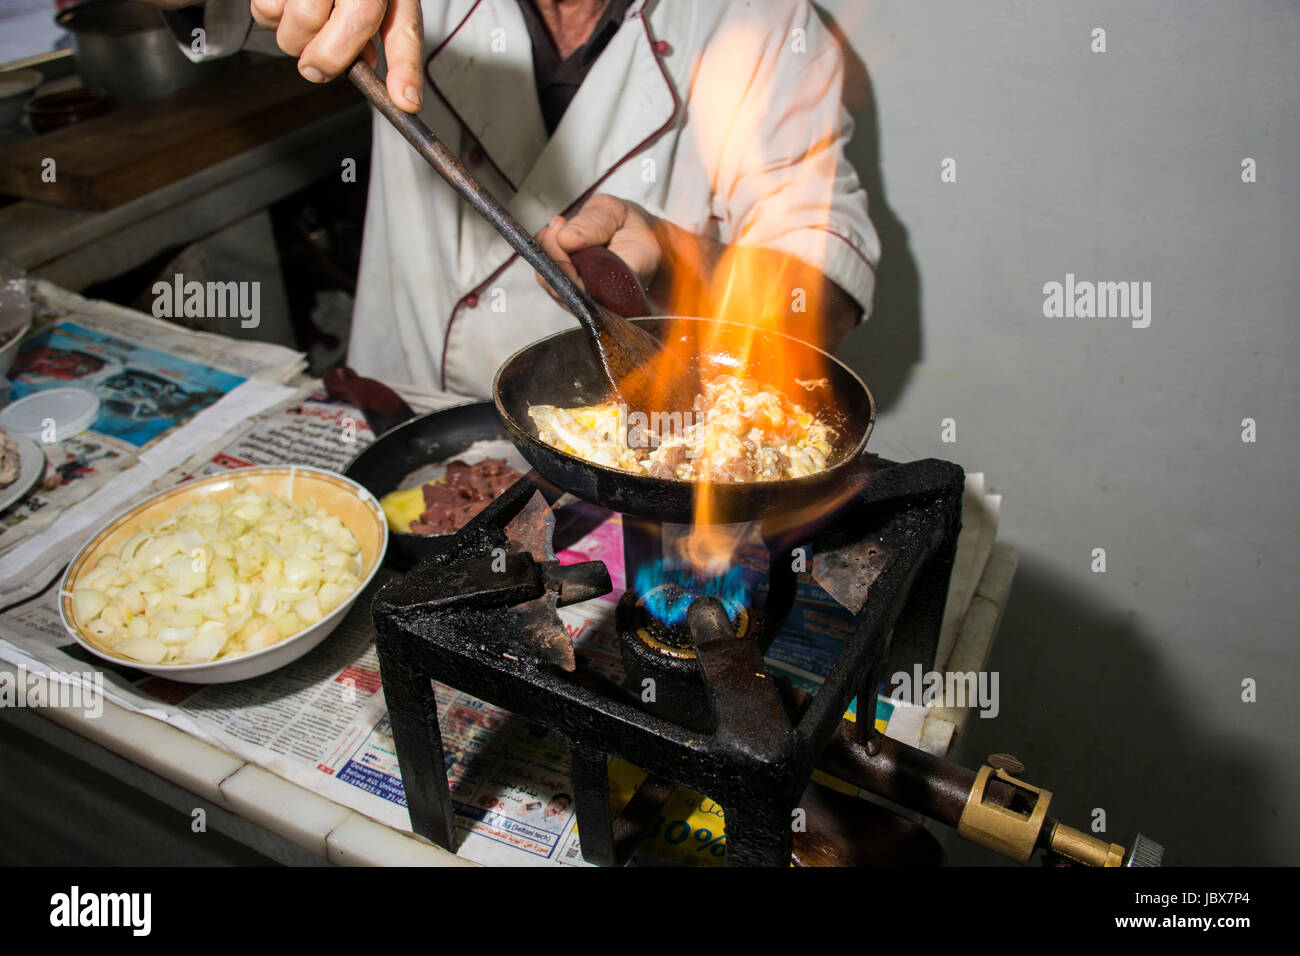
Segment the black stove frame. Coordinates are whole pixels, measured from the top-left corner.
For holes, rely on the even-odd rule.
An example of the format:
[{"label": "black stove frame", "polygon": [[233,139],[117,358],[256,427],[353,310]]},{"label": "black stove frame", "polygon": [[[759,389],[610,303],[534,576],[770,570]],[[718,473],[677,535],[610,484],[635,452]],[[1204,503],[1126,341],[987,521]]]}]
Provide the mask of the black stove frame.
[{"label": "black stove frame", "polygon": [[[755,639],[736,639],[722,606],[712,598],[696,599],[688,619],[714,723],[705,733],[647,709],[636,693],[590,671],[572,651],[554,608],[608,592],[608,573],[599,561],[565,567],[521,553],[502,561],[506,527],[539,492],[553,502],[561,493],[532,471],[418,566],[380,589],[372,608],[383,684],[413,830],[445,848],[455,849],[454,823],[432,678],[561,734],[570,745],[575,807],[585,860],[606,866],[627,863],[677,783],[709,796],[725,811],[727,865],[789,865],[799,799],[852,698],[859,698],[856,732],[862,743],[874,734],[875,691],[886,672],[933,666],[960,524],[964,473],[958,465],[933,459],[901,464],[868,455],[857,494],[815,526],[778,532],[767,522],[759,527],[772,558],[761,632]],[[856,629],[823,685],[806,706],[792,709],[788,685],[767,675],[763,654],[790,612],[797,581],[790,553],[801,544],[812,544],[816,580],[856,615]],[[617,816],[612,812],[607,768],[613,754],[650,774]]]}]

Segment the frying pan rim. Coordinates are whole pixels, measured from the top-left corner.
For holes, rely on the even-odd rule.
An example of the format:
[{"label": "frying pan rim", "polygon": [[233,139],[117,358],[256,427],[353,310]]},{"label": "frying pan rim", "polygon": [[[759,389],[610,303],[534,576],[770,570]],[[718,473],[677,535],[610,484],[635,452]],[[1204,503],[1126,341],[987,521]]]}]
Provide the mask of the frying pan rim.
[{"label": "frying pan rim", "polygon": [[[508,431],[514,429],[575,464],[620,479],[639,478],[674,487],[696,487],[699,483],[689,479],[653,477],[591,462],[542,441],[539,436],[522,424],[505,408],[501,398],[501,378],[505,370],[523,354],[557,337],[581,333],[581,329],[569,328],[551,333],[518,349],[498,366],[493,383],[493,402]],[[754,482],[741,482],[736,485],[772,486],[778,484],[787,487],[804,483],[808,479],[823,480],[856,461],[863,453],[874,426],[876,411],[874,397],[864,380],[850,367],[835,356],[804,340],[774,330],[758,329],[762,333],[778,336],[818,353],[848,374],[860,387],[867,400],[867,414],[861,436],[851,451],[835,464],[814,475]],[[645,316],[628,320],[635,322],[696,321],[741,328],[755,328],[738,323],[695,316]]]}]

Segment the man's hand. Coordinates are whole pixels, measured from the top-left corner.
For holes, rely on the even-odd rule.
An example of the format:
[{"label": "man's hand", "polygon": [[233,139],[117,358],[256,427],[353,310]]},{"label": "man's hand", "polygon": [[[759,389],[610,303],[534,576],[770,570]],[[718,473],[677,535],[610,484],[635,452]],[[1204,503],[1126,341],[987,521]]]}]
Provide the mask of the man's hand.
[{"label": "man's hand", "polygon": [[277,43],[284,52],[299,59],[299,72],[311,82],[324,82],[344,73],[360,54],[373,66],[377,60],[373,41],[377,34],[383,44],[388,68],[386,86],[394,102],[406,112],[417,112],[423,103],[423,25],[419,0],[251,0],[250,8],[254,21],[263,27],[275,30]]},{"label": "man's hand", "polygon": [[[581,286],[569,254],[592,246],[606,246],[623,260],[636,275],[644,289],[648,288],[658,272],[662,259],[662,250],[654,232],[660,222],[638,205],[606,194],[598,194],[591,197],[570,220],[557,215],[538,233],[537,238],[545,251]],[[553,291],[539,274],[536,280],[554,296]]]}]

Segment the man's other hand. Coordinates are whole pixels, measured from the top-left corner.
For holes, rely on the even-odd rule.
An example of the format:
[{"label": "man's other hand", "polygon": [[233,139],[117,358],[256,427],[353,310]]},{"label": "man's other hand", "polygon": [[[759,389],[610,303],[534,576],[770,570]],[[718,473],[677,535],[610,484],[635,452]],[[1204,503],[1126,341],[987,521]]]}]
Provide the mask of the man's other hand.
[{"label": "man's other hand", "polygon": [[298,58],[299,73],[312,82],[325,82],[345,72],[360,54],[372,66],[376,63],[375,36],[382,42],[388,67],[386,82],[389,94],[401,109],[414,113],[421,108],[423,91],[423,25],[419,0],[251,0],[250,10],[256,24],[276,31],[276,41],[282,51]]},{"label": "man's other hand", "polygon": [[[578,212],[569,220],[557,215],[538,233],[537,238],[545,251],[581,286],[569,254],[593,246],[607,246],[635,273],[643,288],[648,288],[659,270],[662,259],[662,250],[654,231],[657,220],[638,205],[606,194],[596,194],[586,201]],[[550,286],[538,275],[538,282],[554,296]]]}]

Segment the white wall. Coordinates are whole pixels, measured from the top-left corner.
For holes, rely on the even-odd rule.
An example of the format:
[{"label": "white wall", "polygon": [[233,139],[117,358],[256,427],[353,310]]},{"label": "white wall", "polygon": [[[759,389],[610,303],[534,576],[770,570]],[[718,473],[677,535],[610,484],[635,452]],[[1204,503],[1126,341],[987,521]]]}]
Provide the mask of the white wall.
[{"label": "white wall", "polygon": [[[989,752],[1010,751],[1026,762],[1028,780],[1056,791],[1059,816],[1083,826],[1094,806],[1107,810],[1109,837],[1126,844],[1135,828],[1167,844],[1171,863],[1295,863],[1300,857],[1300,759],[1297,755],[1297,497],[1299,217],[1300,4],[1286,0],[1239,2],[825,0],[824,9],[844,32],[855,66],[847,95],[859,124],[853,148],[885,246],[875,316],[849,341],[844,354],[866,376],[882,407],[872,444],[890,456],[948,458],[985,473],[1004,498],[1001,537],[1019,548],[1022,567],[990,666],[1001,672],[1002,713],[974,724],[959,755],[976,763]],[[1136,330],[1124,319],[1045,319],[1043,285],[1070,272],[1080,279],[1150,281],[1151,327]],[[940,421],[957,420],[957,443],[940,442]],[[1106,548],[1107,573],[1090,571],[1092,548]],[[944,157],[957,160],[957,183],[939,181]],[[1107,53],[1090,51],[1092,28],[1106,29]],[[1256,159],[1258,182],[1241,182],[1242,158]],[[1258,703],[1240,701],[1245,677],[1258,681]],[[1258,422],[1257,443],[1240,440],[1245,416]]]}]

